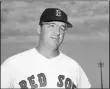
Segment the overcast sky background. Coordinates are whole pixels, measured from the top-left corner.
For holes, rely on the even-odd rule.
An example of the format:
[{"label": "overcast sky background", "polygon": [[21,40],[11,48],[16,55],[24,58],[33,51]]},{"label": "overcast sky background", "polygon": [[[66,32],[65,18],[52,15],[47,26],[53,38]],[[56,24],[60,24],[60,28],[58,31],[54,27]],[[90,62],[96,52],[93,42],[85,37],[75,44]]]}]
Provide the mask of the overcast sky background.
[{"label": "overcast sky background", "polygon": [[64,0],[2,0],[1,7],[1,62],[2,62],[7,58],[13,55],[21,52],[37,46],[38,40],[38,36],[36,30],[38,26],[39,18],[44,9],[48,7],[55,7],[59,8],[63,10],[68,14],[69,18],[68,18],[70,22],[74,25],[74,27],[68,30],[65,37],[63,44],[60,49],[62,52],[74,59],[80,64],[86,73],[92,86],[92,88],[100,88],[100,68],[99,68],[97,63],[101,62],[100,61],[104,62],[103,73],[103,83],[104,88],[108,88],[109,86],[109,11],[108,13],[109,7],[109,2],[105,0],[100,0],[102,1],[96,0],[92,0],[94,1],[88,0],[84,1]]}]

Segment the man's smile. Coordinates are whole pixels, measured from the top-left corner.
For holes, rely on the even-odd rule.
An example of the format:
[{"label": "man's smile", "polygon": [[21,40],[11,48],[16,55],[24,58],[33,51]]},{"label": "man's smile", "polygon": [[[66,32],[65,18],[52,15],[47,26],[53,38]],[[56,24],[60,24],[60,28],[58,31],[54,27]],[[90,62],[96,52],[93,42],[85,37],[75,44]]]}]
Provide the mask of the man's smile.
[{"label": "man's smile", "polygon": [[50,37],[53,39],[59,40],[59,37]]}]

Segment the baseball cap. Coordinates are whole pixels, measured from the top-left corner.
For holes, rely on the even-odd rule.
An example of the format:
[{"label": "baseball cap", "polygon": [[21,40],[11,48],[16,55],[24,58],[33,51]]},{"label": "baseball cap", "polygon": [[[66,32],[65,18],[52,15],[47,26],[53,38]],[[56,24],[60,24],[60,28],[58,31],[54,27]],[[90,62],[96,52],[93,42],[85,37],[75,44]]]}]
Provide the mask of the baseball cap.
[{"label": "baseball cap", "polygon": [[69,21],[68,23],[68,18],[65,12],[57,8],[49,8],[45,9],[40,18],[40,20],[39,24],[40,26],[42,22],[47,22],[54,21],[58,21],[65,22],[67,25],[67,27],[72,28],[73,26]]}]

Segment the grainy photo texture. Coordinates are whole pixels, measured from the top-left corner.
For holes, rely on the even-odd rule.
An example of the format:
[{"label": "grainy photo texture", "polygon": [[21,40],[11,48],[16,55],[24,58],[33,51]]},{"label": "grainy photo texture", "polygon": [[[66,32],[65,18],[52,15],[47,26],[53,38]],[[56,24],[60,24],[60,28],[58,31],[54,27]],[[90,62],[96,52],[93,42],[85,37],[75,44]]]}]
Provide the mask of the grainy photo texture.
[{"label": "grainy photo texture", "polygon": [[86,1],[80,0],[40,0],[2,0],[1,3],[1,88],[17,88],[24,89],[34,88],[32,89],[42,88],[51,89],[55,88],[74,89],[86,88],[88,89],[93,88],[97,88],[101,89],[105,88],[109,88],[109,11],[109,1],[92,0],[94,1],[88,0],[84,0]]}]

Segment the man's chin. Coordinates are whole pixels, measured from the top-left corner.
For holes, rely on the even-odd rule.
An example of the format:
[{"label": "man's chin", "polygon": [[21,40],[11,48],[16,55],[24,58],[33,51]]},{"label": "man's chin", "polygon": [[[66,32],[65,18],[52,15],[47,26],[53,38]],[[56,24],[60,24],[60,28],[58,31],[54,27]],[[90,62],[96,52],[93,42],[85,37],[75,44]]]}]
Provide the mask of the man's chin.
[{"label": "man's chin", "polygon": [[54,43],[49,46],[53,49],[58,49],[60,46],[60,44]]},{"label": "man's chin", "polygon": [[59,42],[59,40],[52,40],[54,39],[50,40],[49,44],[50,42],[50,47],[55,48],[53,49],[58,49],[60,46],[62,42]]}]

